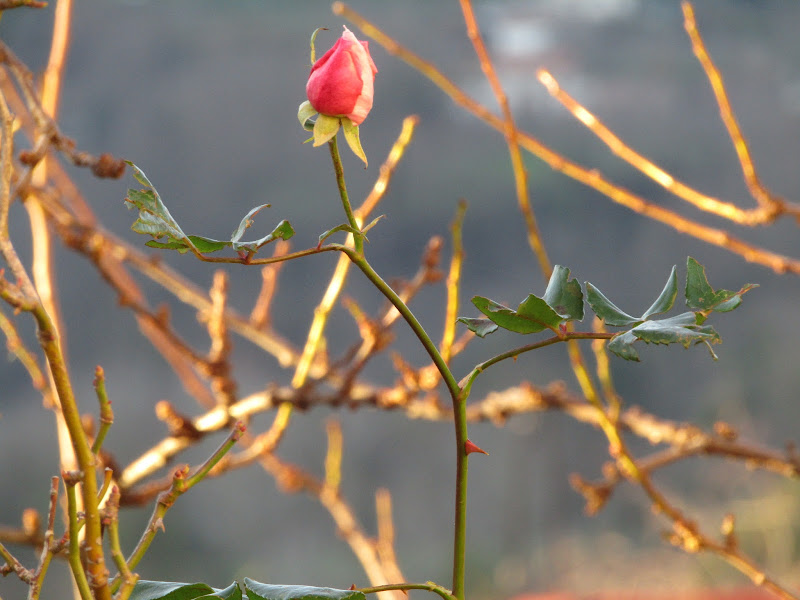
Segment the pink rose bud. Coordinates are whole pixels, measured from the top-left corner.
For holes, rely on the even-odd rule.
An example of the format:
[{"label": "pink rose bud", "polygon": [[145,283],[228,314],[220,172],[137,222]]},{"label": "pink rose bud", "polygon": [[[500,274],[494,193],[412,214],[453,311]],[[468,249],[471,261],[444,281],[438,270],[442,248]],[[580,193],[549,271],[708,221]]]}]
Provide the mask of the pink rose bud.
[{"label": "pink rose bud", "polygon": [[312,67],[306,87],[307,96],[312,107],[321,114],[348,118],[356,125],[360,125],[365,119],[373,104],[373,89],[374,75],[378,71],[369,53],[368,42],[359,42],[351,31],[345,27],[343,35],[332,48],[316,61]]}]

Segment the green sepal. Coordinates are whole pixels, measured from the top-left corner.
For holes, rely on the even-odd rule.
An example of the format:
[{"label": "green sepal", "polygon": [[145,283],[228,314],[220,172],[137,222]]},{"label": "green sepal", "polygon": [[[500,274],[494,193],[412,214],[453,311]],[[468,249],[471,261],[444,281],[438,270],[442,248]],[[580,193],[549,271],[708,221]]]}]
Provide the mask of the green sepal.
[{"label": "green sepal", "polygon": [[320,114],[316,120],[313,129],[314,142],[312,146],[317,147],[327,142],[335,136],[341,125],[340,118],[322,114]]},{"label": "green sepal", "polygon": [[326,31],[329,29],[324,27],[319,28],[315,29],[311,36],[310,41],[310,58],[312,67],[316,61],[315,44],[315,39],[320,31]]},{"label": "green sepal", "polygon": [[295,585],[270,585],[257,582],[245,577],[244,581],[245,591],[250,600],[365,600],[366,596],[363,592],[356,590],[343,590],[330,588]]},{"label": "green sepal", "polygon": [[307,100],[299,105],[297,116],[300,123],[303,128],[309,131],[313,131],[314,125],[312,118],[317,112],[308,100]]},{"label": "green sepal", "polygon": [[363,161],[365,165],[365,169],[368,165],[368,161],[360,142],[359,131],[359,127],[348,118],[345,117],[341,119],[345,139],[348,145],[355,155]]}]

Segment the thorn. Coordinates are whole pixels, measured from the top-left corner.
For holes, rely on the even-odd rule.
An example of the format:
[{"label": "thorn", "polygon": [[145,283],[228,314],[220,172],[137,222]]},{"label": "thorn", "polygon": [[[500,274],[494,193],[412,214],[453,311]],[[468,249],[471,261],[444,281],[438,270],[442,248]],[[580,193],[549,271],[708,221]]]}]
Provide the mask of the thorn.
[{"label": "thorn", "polygon": [[355,590],[357,589],[355,585],[356,584],[351,584],[350,588],[348,589],[351,590]]},{"label": "thorn", "polygon": [[465,451],[466,455],[473,453],[480,453],[488,456],[488,452],[485,451],[468,439],[467,439],[465,443]]}]

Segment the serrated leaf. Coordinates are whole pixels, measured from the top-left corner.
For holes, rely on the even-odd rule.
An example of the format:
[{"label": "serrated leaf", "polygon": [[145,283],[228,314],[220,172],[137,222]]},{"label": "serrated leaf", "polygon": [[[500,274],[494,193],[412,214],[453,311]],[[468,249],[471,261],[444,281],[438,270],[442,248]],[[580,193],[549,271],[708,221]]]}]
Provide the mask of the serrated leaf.
[{"label": "serrated leaf", "polygon": [[631,361],[640,362],[639,353],[633,345],[637,340],[634,334],[630,331],[626,331],[618,334],[611,338],[607,345],[607,349],[623,359]]},{"label": "serrated leaf", "polygon": [[359,135],[359,126],[355,124],[347,117],[341,119],[345,139],[348,145],[355,155],[363,161],[366,167],[368,164],[367,158],[361,145]]},{"label": "serrated leaf", "polygon": [[327,142],[336,135],[340,127],[341,123],[339,118],[327,115],[320,114],[314,125],[313,132],[314,141],[313,146],[317,147]]},{"label": "serrated leaf", "polygon": [[521,334],[537,333],[547,328],[556,331],[559,323],[563,320],[544,300],[531,294],[521,303],[516,311],[484,297],[476,296],[472,298],[473,304],[494,323],[503,328]]},{"label": "serrated leaf", "polygon": [[321,247],[322,242],[329,237],[335,233],[342,231],[347,232],[354,235],[354,236],[359,235],[363,237],[363,233],[355,228],[349,224],[341,224],[328,230],[320,234],[318,243]]},{"label": "serrated leaf", "polygon": [[330,588],[292,585],[275,585],[263,584],[245,577],[244,581],[246,594],[250,600],[365,600],[365,593],[355,590],[342,590]]},{"label": "serrated leaf", "polygon": [[607,346],[608,350],[627,360],[639,361],[639,355],[633,344],[638,340],[648,343],[665,345],[677,343],[687,348],[691,345],[702,343],[707,345],[713,357],[716,358],[709,344],[719,343],[720,339],[718,334],[712,327],[699,324],[697,315],[693,312],[687,312],[667,319],[646,321],[625,332],[619,334],[611,339]]},{"label": "serrated leaf", "polygon": [[748,284],[738,291],[722,290],[715,291],[709,283],[703,266],[690,256],[687,260],[687,275],[685,292],[686,303],[690,308],[705,311],[728,312],[733,310],[741,304],[741,296],[748,291],[758,286],[754,284]]},{"label": "serrated leaf", "polygon": [[189,584],[185,583],[139,580],[136,584],[128,600],[192,600],[215,593],[214,589],[204,583],[197,583]]},{"label": "serrated leaf", "polygon": [[606,325],[621,327],[639,324],[642,320],[634,317],[624,312],[615,305],[594,286],[590,283],[586,281],[586,299],[595,314],[604,321]]},{"label": "serrated leaf", "polygon": [[264,207],[270,207],[270,204],[263,204],[250,210],[242,220],[237,228],[232,234],[230,240],[232,242],[238,242],[244,233],[246,229],[250,227],[253,223],[252,217],[259,213]]},{"label": "serrated leaf", "polygon": [[490,320],[485,318],[476,318],[458,317],[457,321],[466,325],[468,329],[475,333],[479,337],[483,338],[487,335],[494,332],[498,329],[498,325]]},{"label": "serrated leaf", "polygon": [[574,320],[581,321],[584,315],[583,293],[579,282],[575,279],[569,280],[570,269],[559,265],[555,265],[546,290],[542,299],[565,320],[569,321]]},{"label": "serrated leaf", "polygon": [[139,233],[150,235],[157,239],[165,236],[175,241],[186,237],[181,228],[169,212],[155,188],[140,168],[130,161],[124,161],[132,168],[134,178],[148,189],[142,190],[129,189],[126,201],[130,209],[134,207],[139,210],[139,216],[130,229]]},{"label": "serrated leaf", "polygon": [[313,131],[313,122],[311,118],[318,113],[313,107],[308,100],[307,100],[299,105],[297,117],[301,125],[305,129],[309,131]]},{"label": "serrated leaf", "polygon": [[664,288],[659,296],[646,312],[642,315],[641,319],[646,321],[653,316],[664,313],[670,310],[674,304],[678,292],[677,279],[677,268],[673,266],[670,274]]},{"label": "serrated leaf", "polygon": [[636,337],[647,343],[662,344],[678,343],[687,348],[693,344],[705,341],[716,343],[720,341],[718,333],[711,326],[699,325],[695,313],[687,312],[667,319],[647,321],[631,330]]}]

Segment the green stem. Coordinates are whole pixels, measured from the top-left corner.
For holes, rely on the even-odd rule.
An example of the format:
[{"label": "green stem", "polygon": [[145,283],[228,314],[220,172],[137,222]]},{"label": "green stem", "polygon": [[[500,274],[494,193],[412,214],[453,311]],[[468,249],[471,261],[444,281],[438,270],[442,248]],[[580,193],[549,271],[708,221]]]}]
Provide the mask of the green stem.
[{"label": "green stem", "polygon": [[100,427],[98,433],[92,446],[92,451],[95,455],[99,453],[107,433],[114,421],[114,414],[107,393],[105,383],[105,376],[102,367],[96,366],[94,385],[100,408],[99,417]]},{"label": "green stem", "polygon": [[76,486],[79,480],[77,475],[64,473],[63,478],[67,493],[69,522],[69,545],[68,560],[77,587],[82,600],[92,600],[93,596],[81,561],[80,548],[79,529],[77,511],[77,499]]},{"label": "green stem", "polygon": [[465,446],[467,439],[466,396],[462,396],[462,391],[436,345],[408,307],[397,294],[376,272],[361,253],[345,246],[338,245],[339,250],[347,254],[351,260],[366,276],[373,284],[396,308],[415,334],[442,376],[450,394],[453,406],[457,455],[456,476],[455,521],[453,566],[453,596],[459,600],[464,600],[465,595],[464,588],[465,563],[468,462]]},{"label": "green stem", "polygon": [[425,583],[407,583],[389,584],[371,587],[361,588],[358,590],[365,594],[383,592],[381,591],[401,590],[405,591],[414,589],[421,590],[426,590],[434,593],[446,600],[455,600],[455,596],[443,587],[431,582]]},{"label": "green stem", "polygon": [[81,419],[55,327],[48,313],[40,303],[32,308],[32,313],[37,322],[39,342],[46,356],[64,419],[75,453],[82,478],[81,486],[86,532],[86,559],[88,580],[98,600],[110,600],[110,592],[107,580],[108,576],[102,546],[102,533],[98,502],[98,488],[95,469],[96,460],[82,426]]},{"label": "green stem", "polygon": [[[169,509],[180,496],[202,480],[244,434],[245,426],[240,420],[225,440],[206,462],[197,469],[195,473],[189,476],[189,466],[184,467],[175,471],[170,490],[161,493],[158,498],[155,509],[145,530],[136,547],[127,560],[127,566],[129,571],[136,566],[146,553],[158,530],[163,528],[163,519]],[[121,571],[114,579],[110,587],[113,593],[117,592],[123,583],[123,574]]]},{"label": "green stem", "polygon": [[[330,152],[334,167],[339,192],[343,207],[349,223],[354,230],[360,232],[361,228],[355,216],[350,203],[345,181],[343,167],[338,148],[337,136],[335,135],[328,142]],[[355,251],[360,255],[363,254],[363,235],[353,234]]]},{"label": "green stem", "polygon": [[572,340],[591,339],[610,339],[616,334],[607,332],[567,332],[562,335],[558,335],[533,343],[510,350],[495,356],[475,366],[471,372],[461,380],[460,384],[462,388],[465,402],[470,392],[472,384],[477,377],[479,375],[488,368],[504,360],[511,358],[515,358],[524,353],[561,342],[567,342]]}]

